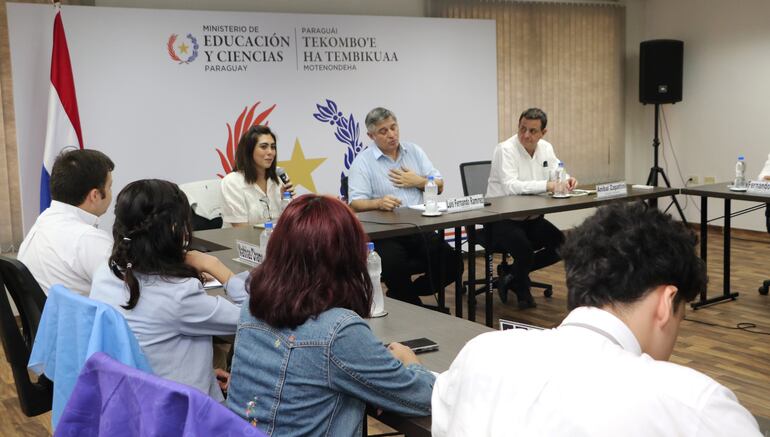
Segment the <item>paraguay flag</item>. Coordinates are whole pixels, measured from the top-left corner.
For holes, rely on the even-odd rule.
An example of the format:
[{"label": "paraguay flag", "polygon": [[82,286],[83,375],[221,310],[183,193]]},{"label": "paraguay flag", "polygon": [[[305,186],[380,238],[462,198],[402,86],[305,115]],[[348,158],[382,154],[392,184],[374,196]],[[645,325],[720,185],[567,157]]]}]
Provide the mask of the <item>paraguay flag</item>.
[{"label": "paraguay flag", "polygon": [[51,64],[51,72],[45,144],[41,176],[40,195],[40,211],[42,212],[50,206],[51,200],[49,182],[53,163],[62,149],[73,146],[83,149],[83,143],[73,77],[68,49],[60,10],[57,2],[57,9],[54,21],[53,32],[53,44]]}]

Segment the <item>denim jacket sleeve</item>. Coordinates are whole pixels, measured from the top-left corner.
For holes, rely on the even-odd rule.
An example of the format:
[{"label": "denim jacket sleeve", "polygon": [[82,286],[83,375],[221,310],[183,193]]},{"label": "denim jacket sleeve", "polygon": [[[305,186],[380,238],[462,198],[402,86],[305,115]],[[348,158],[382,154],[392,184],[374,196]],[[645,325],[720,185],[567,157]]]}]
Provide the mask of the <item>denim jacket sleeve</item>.
[{"label": "denim jacket sleeve", "polygon": [[405,366],[393,356],[382,343],[377,339],[363,320],[355,315],[342,321],[335,333],[330,346],[328,380],[331,388],[347,394],[379,408],[405,415],[420,416],[431,415],[431,397],[435,376],[421,365],[413,365]]}]

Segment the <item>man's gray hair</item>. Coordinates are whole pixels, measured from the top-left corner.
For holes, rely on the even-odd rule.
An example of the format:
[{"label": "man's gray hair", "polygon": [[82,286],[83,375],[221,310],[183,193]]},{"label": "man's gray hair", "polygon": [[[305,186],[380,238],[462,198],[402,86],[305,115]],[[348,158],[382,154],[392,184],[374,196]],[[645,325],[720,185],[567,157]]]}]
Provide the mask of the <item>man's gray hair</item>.
[{"label": "man's gray hair", "polygon": [[394,113],[387,109],[382,107],[378,107],[371,110],[367,115],[365,119],[365,124],[368,132],[373,132],[377,124],[388,118],[393,118],[394,121],[398,121]]}]

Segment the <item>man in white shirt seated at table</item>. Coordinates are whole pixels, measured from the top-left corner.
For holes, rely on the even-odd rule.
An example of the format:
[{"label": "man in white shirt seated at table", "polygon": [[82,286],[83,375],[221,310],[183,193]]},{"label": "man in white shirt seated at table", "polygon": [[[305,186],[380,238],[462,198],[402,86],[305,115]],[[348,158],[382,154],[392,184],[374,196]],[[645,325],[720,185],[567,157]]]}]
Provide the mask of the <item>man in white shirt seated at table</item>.
[{"label": "man in white shirt seated at table", "polygon": [[695,252],[696,239],[692,232],[669,216],[642,203],[616,203],[601,209],[570,233],[561,249],[565,265],[570,313],[558,328],[547,330],[508,330],[483,334],[468,342],[448,370],[437,378],[432,397],[432,436],[608,436],[760,436],[757,422],[728,389],[700,372],[669,362],[686,306],[706,285],[705,265]]},{"label": "man in white shirt seated at table", "polygon": [[56,159],[51,172],[50,181],[51,205],[39,216],[20,246],[18,260],[25,264],[46,294],[51,285],[62,284],[71,290],[87,297],[90,293],[92,276],[96,268],[105,263],[111,253],[113,242],[111,234],[97,228],[98,217],[106,212],[112,198],[112,173],[115,164],[102,152],[90,149],[75,149],[61,153]]},{"label": "man in white shirt seated at table", "polygon": [[[486,195],[488,197],[550,193],[554,192],[556,182],[549,180],[549,173],[557,169],[559,161],[555,154],[551,144],[543,139],[547,131],[547,116],[540,108],[529,108],[520,115],[517,134],[496,146],[492,160]],[[504,220],[490,224],[493,244],[492,250],[510,254],[515,259],[511,271],[501,273],[497,284],[500,298],[503,303],[507,303],[508,287],[516,293],[519,309],[531,308],[536,306],[530,291],[529,272],[551,265],[560,260],[557,250],[563,241],[562,232],[541,215],[519,219]],[[569,176],[564,182],[566,191],[572,191],[578,182]]]}]

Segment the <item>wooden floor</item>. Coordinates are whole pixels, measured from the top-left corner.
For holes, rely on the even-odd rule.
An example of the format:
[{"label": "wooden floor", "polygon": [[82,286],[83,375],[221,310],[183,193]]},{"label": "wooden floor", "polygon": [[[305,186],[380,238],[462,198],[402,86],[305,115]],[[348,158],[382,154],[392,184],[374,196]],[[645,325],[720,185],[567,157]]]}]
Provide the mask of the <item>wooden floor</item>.
[{"label": "wooden floor", "polygon": [[[708,326],[685,320],[671,361],[700,370],[733,390],[742,404],[758,417],[770,418],[770,336],[751,333],[739,330]],[[770,333],[770,297],[758,295],[757,289],[763,280],[770,279],[770,239],[766,234],[734,230],[733,238],[731,283],[733,290],[742,293],[737,301],[719,304],[694,311],[689,309],[686,318],[733,327],[742,322],[755,323],[757,331]],[[503,305],[495,295],[495,319],[503,318],[546,327],[556,326],[566,314],[566,293],[563,267],[561,263],[532,274],[533,279],[554,284],[554,296],[548,300],[534,290],[538,308],[522,311],[518,310],[512,295],[513,304]],[[50,436],[50,413],[33,418],[26,418],[20,411],[9,366],[3,356],[0,361],[0,436]],[[711,231],[709,242],[709,272],[710,278],[709,297],[722,292],[722,255],[721,234]],[[483,321],[483,304],[478,307],[477,320]],[[452,293],[448,292],[448,306],[453,307]],[[371,431],[386,429],[372,423]]]}]

